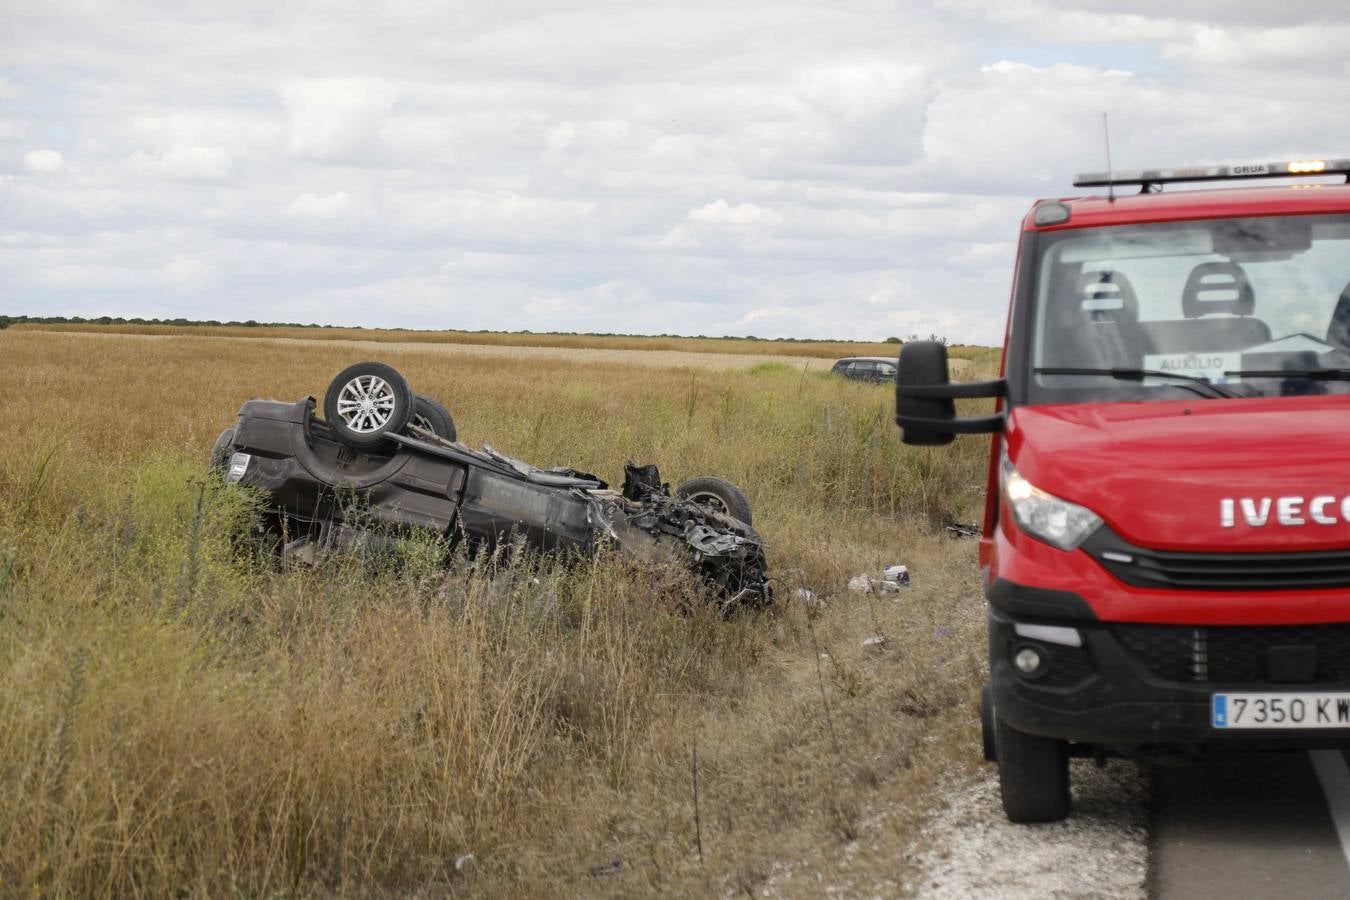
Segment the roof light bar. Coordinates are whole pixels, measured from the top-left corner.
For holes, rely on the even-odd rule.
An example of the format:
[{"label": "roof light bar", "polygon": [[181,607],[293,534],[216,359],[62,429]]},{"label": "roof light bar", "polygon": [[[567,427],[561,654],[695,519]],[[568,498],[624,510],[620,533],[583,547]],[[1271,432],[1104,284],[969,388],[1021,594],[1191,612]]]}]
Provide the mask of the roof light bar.
[{"label": "roof light bar", "polygon": [[1080,174],[1075,177],[1073,183],[1075,187],[1094,187],[1127,184],[1158,185],[1167,183],[1307,176],[1312,175],[1350,175],[1350,159],[1309,159],[1291,161],[1161,169],[1118,171]]}]

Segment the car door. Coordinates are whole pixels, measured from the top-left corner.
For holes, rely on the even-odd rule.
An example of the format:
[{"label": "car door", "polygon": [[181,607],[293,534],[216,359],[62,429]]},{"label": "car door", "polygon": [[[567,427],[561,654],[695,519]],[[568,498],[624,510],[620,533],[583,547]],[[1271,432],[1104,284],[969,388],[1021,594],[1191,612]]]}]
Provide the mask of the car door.
[{"label": "car door", "polygon": [[876,376],[875,364],[870,361],[856,361],[851,368],[850,377],[861,380],[867,381],[871,381],[875,380]]}]

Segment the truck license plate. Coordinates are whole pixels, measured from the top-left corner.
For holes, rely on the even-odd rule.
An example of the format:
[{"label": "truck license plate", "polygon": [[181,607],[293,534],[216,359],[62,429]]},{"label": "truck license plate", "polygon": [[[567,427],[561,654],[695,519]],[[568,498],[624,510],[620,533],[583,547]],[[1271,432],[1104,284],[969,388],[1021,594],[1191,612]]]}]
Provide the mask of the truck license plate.
[{"label": "truck license plate", "polygon": [[1350,693],[1222,693],[1212,695],[1212,724],[1215,729],[1247,729],[1350,728]]}]

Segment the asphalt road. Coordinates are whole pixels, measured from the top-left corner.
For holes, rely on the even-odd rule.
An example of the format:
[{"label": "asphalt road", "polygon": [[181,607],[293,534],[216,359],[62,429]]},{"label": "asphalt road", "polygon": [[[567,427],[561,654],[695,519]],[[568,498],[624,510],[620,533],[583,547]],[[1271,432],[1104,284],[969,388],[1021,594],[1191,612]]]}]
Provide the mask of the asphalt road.
[{"label": "asphalt road", "polygon": [[1152,822],[1148,890],[1151,897],[1236,900],[1244,898],[1350,898],[1350,768],[1342,751],[1326,750],[1309,753],[1243,754],[1196,764],[1157,765],[1152,776]]}]

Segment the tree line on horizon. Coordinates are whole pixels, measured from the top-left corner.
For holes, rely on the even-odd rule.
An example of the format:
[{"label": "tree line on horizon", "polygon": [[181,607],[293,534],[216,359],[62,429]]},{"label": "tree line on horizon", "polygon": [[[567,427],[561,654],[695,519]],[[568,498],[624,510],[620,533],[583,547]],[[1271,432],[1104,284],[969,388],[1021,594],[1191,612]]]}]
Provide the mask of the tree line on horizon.
[{"label": "tree line on horizon", "polygon": [[[246,327],[367,330],[402,332],[449,331],[476,334],[535,334],[530,329],[524,329],[514,332],[489,329],[419,329],[396,327],[366,329],[360,326],[353,326],[291,322],[260,322],[256,320],[198,320],[179,317],[173,318],[114,317],[0,315],[0,331],[14,324],[155,325],[189,327]],[[818,338],[761,338],[754,335],[732,336],[685,335],[668,333],[645,335],[609,332],[540,332],[550,334],[598,337],[638,337],[671,338],[690,337],[709,340],[739,340],[793,343],[874,343],[850,339]],[[919,340],[919,335],[910,335],[905,341],[895,335],[887,337],[879,343],[902,344],[907,340]],[[948,343],[945,338],[930,335],[930,339]]]}]

